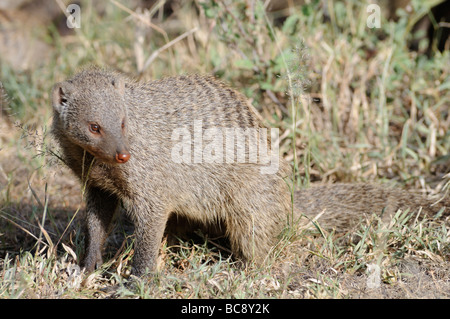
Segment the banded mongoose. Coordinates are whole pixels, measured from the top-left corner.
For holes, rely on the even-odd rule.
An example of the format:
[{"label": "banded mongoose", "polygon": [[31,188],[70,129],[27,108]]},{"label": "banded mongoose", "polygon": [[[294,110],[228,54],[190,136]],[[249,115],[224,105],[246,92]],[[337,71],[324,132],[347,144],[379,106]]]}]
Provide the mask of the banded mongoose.
[{"label": "banded mongoose", "polygon": [[[86,255],[83,263],[87,272],[92,271],[102,263],[102,248],[116,208],[121,201],[135,225],[135,252],[133,261],[132,274],[139,276],[155,271],[160,244],[168,221],[176,223],[178,217],[223,233],[228,238],[233,255],[245,261],[262,262],[276,241],[292,211],[292,204],[289,177],[290,167],[281,157],[276,171],[267,173],[262,170],[268,163],[262,162],[258,154],[256,161],[249,161],[249,147],[245,148],[246,162],[237,161],[235,157],[223,159],[228,154],[225,147],[221,158],[195,160],[195,156],[204,151],[210,141],[197,146],[195,126],[201,124],[200,134],[210,129],[251,128],[257,131],[265,127],[244,96],[210,76],[195,75],[174,77],[143,83],[132,80],[119,73],[98,68],[87,68],[70,79],[55,85],[52,92],[54,114],[52,132],[61,147],[64,162],[86,185]],[[389,214],[401,207],[419,204],[408,194],[397,191],[390,193],[374,186],[346,185],[338,184],[295,193],[296,214],[303,213],[314,216],[325,208],[331,213],[324,216],[324,223],[340,227],[351,222],[366,212],[380,212],[386,205]],[[192,146],[188,143],[180,159],[177,154],[180,149],[180,139],[192,137]],[[271,146],[269,133],[258,135],[259,141]],[[211,155],[222,155],[217,147]],[[428,208],[429,203],[422,200],[422,205]],[[226,141],[219,139],[221,148]],[[239,151],[232,148],[233,156]],[[431,208],[435,213],[439,208]]]}]

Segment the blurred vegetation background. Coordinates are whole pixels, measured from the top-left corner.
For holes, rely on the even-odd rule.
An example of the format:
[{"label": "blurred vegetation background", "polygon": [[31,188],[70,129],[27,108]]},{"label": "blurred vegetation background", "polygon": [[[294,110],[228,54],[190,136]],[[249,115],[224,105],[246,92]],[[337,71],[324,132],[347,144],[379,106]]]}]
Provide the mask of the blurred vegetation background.
[{"label": "blurred vegetation background", "polygon": [[[212,73],[246,95],[270,126],[282,129],[282,149],[288,159],[294,161],[294,148],[299,177],[314,180],[337,180],[348,181],[387,178],[418,187],[420,178],[442,177],[447,171],[449,144],[449,84],[448,29],[449,1],[380,1],[380,28],[368,28],[371,12],[367,11],[368,3],[359,1],[212,1],[92,1],[80,2],[80,28],[68,29],[65,9],[68,4],[61,1],[23,1],[11,2],[14,10],[3,9],[1,17],[1,79],[7,99],[3,103],[4,119],[36,127],[43,126],[51,115],[48,93],[53,83],[69,76],[87,64],[109,66],[143,80],[187,73]],[[440,5],[439,16],[433,16],[431,10]]]}]

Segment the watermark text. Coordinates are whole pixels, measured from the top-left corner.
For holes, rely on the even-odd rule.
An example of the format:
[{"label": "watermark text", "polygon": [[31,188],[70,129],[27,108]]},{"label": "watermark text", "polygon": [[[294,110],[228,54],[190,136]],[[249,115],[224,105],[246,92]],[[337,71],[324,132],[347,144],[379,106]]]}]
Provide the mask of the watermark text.
[{"label": "watermark text", "polygon": [[274,174],[278,171],[279,163],[279,129],[275,128],[268,129],[266,128],[213,127],[204,129],[202,120],[195,120],[191,127],[186,126],[175,129],[172,133],[171,139],[174,143],[171,153],[171,158],[174,163],[197,164],[201,163],[218,164],[247,163],[260,165],[260,172],[263,174]]}]

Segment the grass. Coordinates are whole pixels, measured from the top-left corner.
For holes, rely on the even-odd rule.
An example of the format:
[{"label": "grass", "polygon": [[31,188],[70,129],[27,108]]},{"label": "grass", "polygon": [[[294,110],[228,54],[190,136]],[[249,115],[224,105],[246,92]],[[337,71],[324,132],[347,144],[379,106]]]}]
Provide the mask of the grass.
[{"label": "grass", "polygon": [[[104,267],[88,277],[78,275],[77,265],[85,244],[79,226],[83,207],[81,186],[51,153],[54,144],[47,135],[51,121],[50,88],[56,82],[62,80],[87,63],[111,66],[145,80],[186,73],[213,73],[245,94],[269,126],[280,128],[280,149],[295,168],[296,187],[307,187],[310,182],[348,182],[367,181],[420,190],[427,195],[449,192],[450,104],[448,51],[434,51],[431,58],[407,49],[410,25],[429,3],[412,1],[416,14],[399,11],[399,21],[387,21],[382,14],[381,29],[366,28],[366,4],[355,1],[332,1],[326,14],[319,1],[310,1],[303,6],[266,14],[263,1],[182,1],[171,14],[164,12],[161,0],[153,9],[151,24],[142,20],[144,13],[127,9],[117,1],[106,2],[101,16],[91,2],[82,2],[82,27],[66,37],[59,36],[54,25],[45,24],[42,38],[52,46],[49,59],[26,72],[18,72],[1,61],[0,79],[7,95],[8,115],[0,119],[0,298],[104,298],[111,295],[101,289],[116,284],[118,297],[129,298],[449,298],[449,224],[401,212],[388,224],[380,223],[375,215],[363,218],[358,228],[343,234],[304,226],[288,229],[263,266],[243,266],[229,258],[218,240],[201,237],[172,246],[162,243],[159,275],[148,282],[141,282],[133,292],[122,284],[128,276],[133,254],[132,226],[125,218],[120,218],[107,243]],[[368,282],[374,264],[380,268],[380,287],[369,289]]]}]

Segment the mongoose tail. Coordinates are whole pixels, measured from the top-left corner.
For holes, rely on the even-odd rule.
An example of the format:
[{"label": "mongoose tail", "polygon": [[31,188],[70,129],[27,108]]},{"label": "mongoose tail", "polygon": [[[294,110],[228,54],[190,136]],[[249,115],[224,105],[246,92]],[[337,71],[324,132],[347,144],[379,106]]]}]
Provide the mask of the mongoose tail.
[{"label": "mongoose tail", "polygon": [[312,218],[324,211],[318,220],[320,225],[326,228],[330,228],[340,231],[348,230],[350,227],[354,226],[366,215],[374,214],[382,216],[382,220],[388,220],[400,209],[404,210],[410,209],[411,213],[417,213],[421,208],[421,213],[430,216],[434,216],[443,209],[441,217],[444,218],[450,216],[450,198],[448,195],[441,200],[432,201],[418,194],[415,194],[408,191],[383,187],[379,185],[367,184],[362,183],[352,184],[337,183],[336,184],[313,186],[311,188],[298,191],[294,193],[294,205],[297,210],[307,216]]}]

